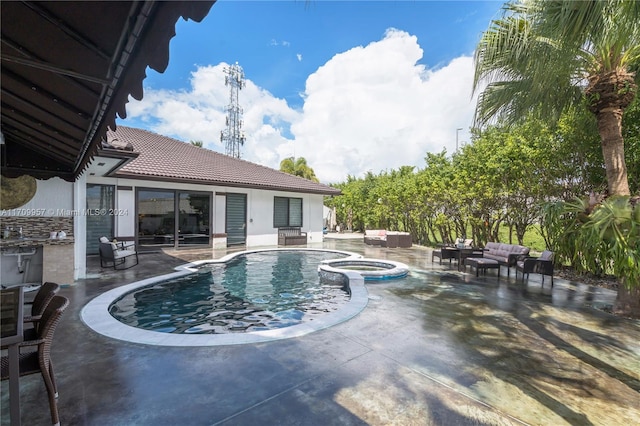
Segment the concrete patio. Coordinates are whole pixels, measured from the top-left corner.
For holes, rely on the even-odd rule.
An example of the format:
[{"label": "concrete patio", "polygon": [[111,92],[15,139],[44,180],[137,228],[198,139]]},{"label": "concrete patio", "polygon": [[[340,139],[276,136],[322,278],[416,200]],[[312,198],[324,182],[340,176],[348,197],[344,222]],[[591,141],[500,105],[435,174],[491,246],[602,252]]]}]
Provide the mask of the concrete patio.
[{"label": "concrete patio", "polygon": [[[141,254],[140,265],[125,271],[100,270],[98,258],[89,258],[93,278],[82,280],[60,291],[72,301],[56,333],[53,354],[59,391],[61,425],[523,425],[628,425],[640,423],[640,321],[617,318],[592,306],[611,302],[616,296],[611,291],[556,279],[553,289],[533,274],[525,285],[504,273],[499,280],[493,270],[485,276],[458,272],[456,265],[432,263],[429,249],[417,246],[407,249],[390,249],[364,245],[362,240],[329,235],[319,247],[357,252],[367,257],[400,261],[411,265],[411,278],[367,284],[369,303],[362,313],[345,323],[301,337],[257,344],[204,347],[157,347],[119,341],[98,334],[83,324],[79,312],[90,299],[116,286],[168,272],[187,261],[221,257],[227,251],[187,250]],[[22,425],[50,425],[46,392],[40,375],[21,377]],[[7,381],[2,382],[2,425],[9,425]]]}]

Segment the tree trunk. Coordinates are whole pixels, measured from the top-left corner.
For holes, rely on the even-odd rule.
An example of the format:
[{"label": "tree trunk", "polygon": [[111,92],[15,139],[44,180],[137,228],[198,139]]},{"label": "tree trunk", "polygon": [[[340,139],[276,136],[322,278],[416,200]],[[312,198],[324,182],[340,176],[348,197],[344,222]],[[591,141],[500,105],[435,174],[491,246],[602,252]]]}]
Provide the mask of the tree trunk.
[{"label": "tree trunk", "polygon": [[609,195],[630,195],[626,165],[624,155],[624,143],[622,135],[622,122],[623,110],[620,108],[608,108],[600,111],[596,114],[599,133],[601,138],[602,151],[605,164]]},{"label": "tree trunk", "polygon": [[640,319],[640,286],[635,286],[631,289],[623,284],[619,287],[614,308],[614,314],[624,316]]}]

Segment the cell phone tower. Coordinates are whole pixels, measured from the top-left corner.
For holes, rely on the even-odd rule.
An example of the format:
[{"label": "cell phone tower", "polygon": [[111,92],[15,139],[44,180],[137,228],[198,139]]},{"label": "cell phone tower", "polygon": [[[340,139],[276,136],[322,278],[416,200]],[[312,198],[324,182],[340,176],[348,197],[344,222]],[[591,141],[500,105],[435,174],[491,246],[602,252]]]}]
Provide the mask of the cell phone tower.
[{"label": "cell phone tower", "polygon": [[230,87],[230,102],[227,108],[226,125],[226,129],[221,132],[220,140],[225,143],[225,154],[237,158],[241,158],[240,148],[244,143],[246,139],[242,129],[243,122],[242,117],[243,112],[239,104],[239,92],[245,85],[245,79],[242,67],[236,62],[235,64],[225,67],[224,71],[225,75],[225,85]]}]

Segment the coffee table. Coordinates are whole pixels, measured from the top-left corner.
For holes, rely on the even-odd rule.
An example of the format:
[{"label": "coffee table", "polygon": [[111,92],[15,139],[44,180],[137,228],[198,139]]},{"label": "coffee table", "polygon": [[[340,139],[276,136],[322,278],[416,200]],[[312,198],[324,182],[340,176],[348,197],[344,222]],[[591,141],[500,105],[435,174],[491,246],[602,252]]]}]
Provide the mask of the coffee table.
[{"label": "coffee table", "polygon": [[499,269],[500,265],[498,261],[493,259],[484,258],[476,257],[467,257],[464,261],[464,265],[466,270],[466,266],[475,267],[476,271],[476,277],[478,277],[480,271],[482,271],[485,276],[487,269],[498,269],[498,278],[500,277],[500,273]]}]

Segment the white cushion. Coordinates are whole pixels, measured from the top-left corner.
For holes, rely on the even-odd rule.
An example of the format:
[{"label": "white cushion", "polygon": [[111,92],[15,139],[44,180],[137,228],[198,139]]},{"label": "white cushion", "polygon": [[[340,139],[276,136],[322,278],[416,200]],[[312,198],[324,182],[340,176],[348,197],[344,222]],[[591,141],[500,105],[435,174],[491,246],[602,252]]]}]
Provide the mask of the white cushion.
[{"label": "white cushion", "polygon": [[118,259],[130,256],[136,254],[136,252],[132,250],[118,250],[114,252],[114,258],[117,259]]},{"label": "white cushion", "polygon": [[100,238],[100,242],[103,243],[108,243],[110,242],[107,237],[103,236],[101,237]]},{"label": "white cushion", "polygon": [[539,258],[539,260],[552,261],[554,256],[554,253],[550,251],[546,250],[545,249]]}]

